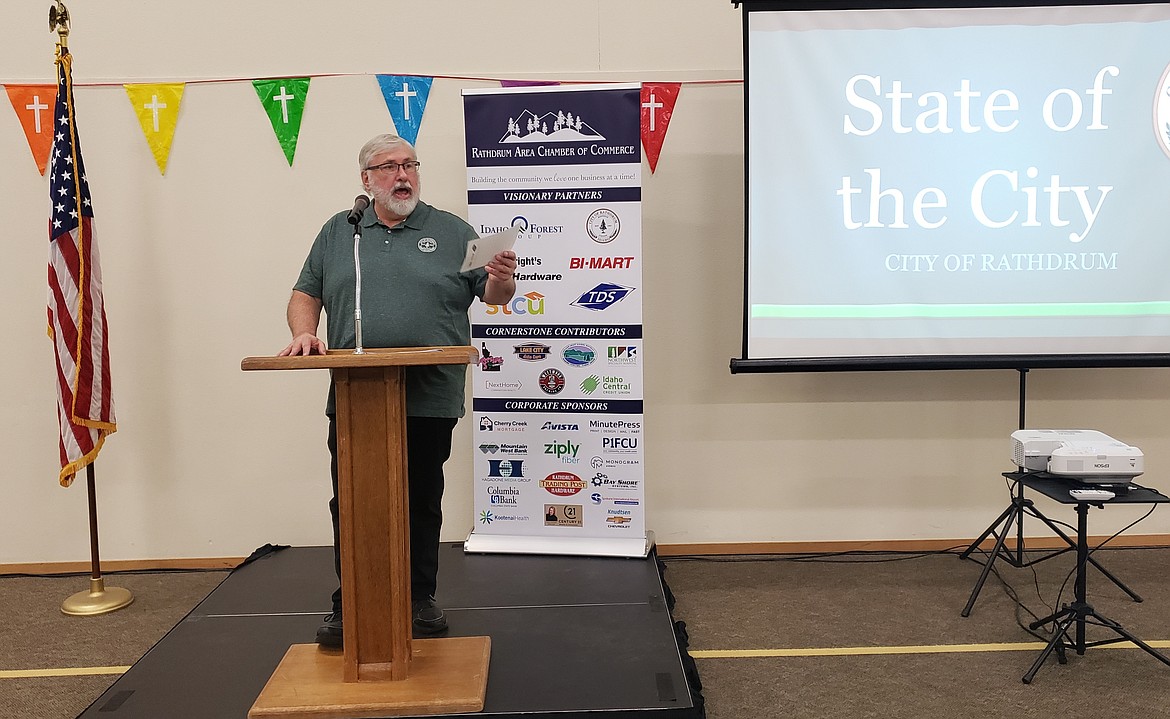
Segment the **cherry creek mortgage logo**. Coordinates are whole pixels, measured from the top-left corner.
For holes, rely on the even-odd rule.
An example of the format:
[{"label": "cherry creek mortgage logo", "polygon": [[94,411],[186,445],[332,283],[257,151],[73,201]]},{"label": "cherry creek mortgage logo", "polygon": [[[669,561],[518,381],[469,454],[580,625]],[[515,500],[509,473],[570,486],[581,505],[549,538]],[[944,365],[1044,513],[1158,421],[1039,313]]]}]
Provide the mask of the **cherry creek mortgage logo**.
[{"label": "cherry creek mortgage logo", "polygon": [[1170,159],[1170,63],[1164,70],[1159,81],[1153,109],[1154,113],[1154,123],[1155,135],[1161,149],[1166,156]]}]

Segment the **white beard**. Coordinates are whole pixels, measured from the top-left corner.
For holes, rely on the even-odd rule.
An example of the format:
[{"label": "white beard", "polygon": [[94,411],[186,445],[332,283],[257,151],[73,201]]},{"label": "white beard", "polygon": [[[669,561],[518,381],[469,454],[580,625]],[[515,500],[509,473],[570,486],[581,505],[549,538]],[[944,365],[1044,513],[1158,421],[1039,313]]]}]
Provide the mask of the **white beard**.
[{"label": "white beard", "polygon": [[419,199],[417,194],[414,194],[409,198],[405,200],[400,200],[393,196],[394,189],[384,190],[372,188],[371,192],[376,202],[390,212],[399,217],[408,217],[415,209]]}]

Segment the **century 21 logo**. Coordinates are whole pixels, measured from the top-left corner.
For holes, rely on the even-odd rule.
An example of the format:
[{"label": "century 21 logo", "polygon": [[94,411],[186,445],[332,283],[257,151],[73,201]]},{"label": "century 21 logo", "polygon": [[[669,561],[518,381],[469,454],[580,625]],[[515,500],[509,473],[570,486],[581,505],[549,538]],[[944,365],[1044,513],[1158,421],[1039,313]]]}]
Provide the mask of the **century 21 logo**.
[{"label": "century 21 logo", "polygon": [[543,315],[545,311],[544,302],[544,296],[537,292],[533,291],[514,299],[510,303],[503,305],[488,305],[486,314],[493,315],[500,313],[507,315]]}]

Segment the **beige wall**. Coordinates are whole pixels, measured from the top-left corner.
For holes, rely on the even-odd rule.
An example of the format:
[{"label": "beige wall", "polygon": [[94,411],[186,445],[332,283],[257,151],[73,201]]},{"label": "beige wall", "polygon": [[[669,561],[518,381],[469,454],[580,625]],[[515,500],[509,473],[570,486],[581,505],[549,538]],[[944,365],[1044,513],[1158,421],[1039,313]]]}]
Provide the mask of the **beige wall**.
[{"label": "beige wall", "polygon": [[[696,0],[537,2],[212,1],[147,5],[136,0],[72,0],[75,81],[111,84],[77,88],[77,109],[103,255],[119,432],[110,438],[97,466],[104,559],[239,556],[264,543],[328,544],[328,484],[322,408],[327,377],[316,373],[241,373],[241,357],[276,352],[287,340],[283,311],[291,285],[317,228],[359,190],[355,151],[369,136],[391,128],[374,72],[601,81],[735,79],[741,77],[740,14],[728,1]],[[1007,438],[1017,423],[1017,374],[1009,371],[730,376],[727,362],[739,352],[742,284],[742,85],[733,83],[684,85],[656,175],[644,174],[644,276],[647,521],[660,543],[862,539],[969,538],[979,533],[1007,501],[1000,472],[1012,469]],[[0,386],[0,563],[84,560],[88,557],[85,488],[58,488],[52,350],[44,330],[47,181],[38,175],[13,111],[0,107],[0,214],[5,251],[0,278],[6,345]],[[1170,452],[1170,371],[1136,370],[1039,370],[1029,374],[1030,425],[1095,427],[1143,447],[1154,486],[1170,487],[1164,467]],[[313,79],[295,166],[288,168],[249,82],[188,85],[166,177],[159,175],[120,83],[323,74],[352,74]],[[417,147],[426,164],[424,198],[457,213],[466,212],[460,89],[494,82],[436,79]],[[47,2],[0,3],[0,82],[52,82],[53,39],[45,24]],[[450,464],[445,539],[462,539],[472,526],[470,430],[463,421]],[[1093,513],[1093,533],[1107,533],[1139,515],[1137,509]],[[1170,533],[1170,514],[1154,515],[1134,532]]]}]

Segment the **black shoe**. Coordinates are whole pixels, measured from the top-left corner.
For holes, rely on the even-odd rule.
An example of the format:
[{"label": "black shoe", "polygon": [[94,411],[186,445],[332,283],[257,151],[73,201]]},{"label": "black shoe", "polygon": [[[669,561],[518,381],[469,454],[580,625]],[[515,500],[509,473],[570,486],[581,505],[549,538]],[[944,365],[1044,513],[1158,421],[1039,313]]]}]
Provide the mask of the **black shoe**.
[{"label": "black shoe", "polygon": [[441,608],[437,606],[433,598],[428,598],[412,600],[412,635],[417,636],[434,636],[447,631],[448,626],[444,612]]},{"label": "black shoe", "polygon": [[324,617],[323,624],[317,629],[316,636],[316,643],[322,647],[335,648],[341,648],[343,644],[343,631],[342,616],[341,612],[337,611],[329,614]]}]

